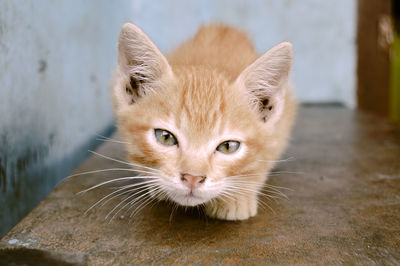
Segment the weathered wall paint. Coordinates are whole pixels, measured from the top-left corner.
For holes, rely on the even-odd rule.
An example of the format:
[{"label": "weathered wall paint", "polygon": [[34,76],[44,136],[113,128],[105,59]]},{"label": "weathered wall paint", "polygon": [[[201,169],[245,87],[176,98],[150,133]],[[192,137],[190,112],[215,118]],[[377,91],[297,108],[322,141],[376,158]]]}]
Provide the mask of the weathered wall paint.
[{"label": "weathered wall paint", "polygon": [[134,21],[143,29],[164,52],[169,50],[195,32],[200,24],[216,21],[242,28],[250,34],[258,51],[262,53],[281,41],[290,40],[294,45],[295,57],[293,73],[293,79],[297,96],[302,102],[339,102],[353,107],[355,103],[356,37],[357,0],[324,1],[320,0],[217,0],[166,0],[135,0],[134,5]]},{"label": "weathered wall paint", "polygon": [[74,1],[28,0],[24,1],[0,0],[0,7],[0,236],[5,233],[46,195],[85,158],[88,149],[96,144],[93,139],[96,133],[106,134],[114,127],[108,87],[116,56],[116,41],[122,23],[132,19],[132,1],[118,1],[117,5],[112,1],[102,0]]}]

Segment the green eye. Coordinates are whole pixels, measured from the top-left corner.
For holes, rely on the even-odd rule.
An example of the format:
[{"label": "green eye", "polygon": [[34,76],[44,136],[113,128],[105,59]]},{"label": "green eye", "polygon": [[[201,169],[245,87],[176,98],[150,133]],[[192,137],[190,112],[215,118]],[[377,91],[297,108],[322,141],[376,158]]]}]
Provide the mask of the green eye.
[{"label": "green eye", "polygon": [[229,140],[231,141],[227,141],[220,143],[216,149],[216,150],[225,154],[229,154],[233,153],[237,151],[240,145],[240,142],[236,141],[233,141]]},{"label": "green eye", "polygon": [[163,145],[168,146],[170,146],[177,145],[177,141],[174,135],[168,131],[161,129],[155,129],[155,136],[158,142]]}]

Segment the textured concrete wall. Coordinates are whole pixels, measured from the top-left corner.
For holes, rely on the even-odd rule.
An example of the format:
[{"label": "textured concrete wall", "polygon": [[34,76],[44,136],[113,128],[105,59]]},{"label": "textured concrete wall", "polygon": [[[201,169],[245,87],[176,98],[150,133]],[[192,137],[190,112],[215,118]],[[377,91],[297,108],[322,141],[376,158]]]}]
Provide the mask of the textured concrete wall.
[{"label": "textured concrete wall", "polygon": [[216,1],[210,0],[197,1],[193,0],[159,0],[155,1],[137,0],[134,3],[134,21],[145,30],[159,47],[165,52],[195,32],[199,24],[213,21],[217,21],[243,28],[251,35],[259,52],[264,52],[275,44],[284,40],[289,40],[294,43],[295,59],[293,77],[296,93],[299,99],[305,102],[340,102],[350,106],[354,106],[355,100],[355,67],[356,53],[355,49],[357,0],[324,1],[320,0],[220,0]]},{"label": "textured concrete wall", "polygon": [[106,0],[74,1],[29,0],[31,1],[0,0],[0,7],[0,236],[4,233],[43,198],[64,177],[86,156],[88,147],[92,146],[95,133],[101,134],[112,128],[113,120],[108,87],[112,70],[115,65],[116,40],[122,23],[131,19],[132,1],[118,1],[118,5]]}]

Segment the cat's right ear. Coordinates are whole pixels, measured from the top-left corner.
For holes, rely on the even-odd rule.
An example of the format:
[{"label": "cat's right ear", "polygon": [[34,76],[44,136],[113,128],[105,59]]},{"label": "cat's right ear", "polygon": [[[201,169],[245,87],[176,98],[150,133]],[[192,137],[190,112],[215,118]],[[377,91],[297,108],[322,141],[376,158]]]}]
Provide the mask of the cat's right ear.
[{"label": "cat's right ear", "polygon": [[246,92],[253,107],[258,110],[261,118],[264,122],[272,126],[281,118],[285,104],[285,97],[288,85],[293,58],[293,51],[292,44],[288,42],[282,42],[271,49],[246,68],[239,76],[236,81],[239,87],[243,88]]},{"label": "cat's right ear", "polygon": [[118,46],[118,68],[119,76],[122,80],[118,85],[113,88],[118,105],[129,105],[135,103],[139,98],[157,90],[162,86],[163,80],[173,75],[171,68],[166,59],[159,50],[144,32],[138,27],[131,23],[125,23],[123,26],[119,35]]}]

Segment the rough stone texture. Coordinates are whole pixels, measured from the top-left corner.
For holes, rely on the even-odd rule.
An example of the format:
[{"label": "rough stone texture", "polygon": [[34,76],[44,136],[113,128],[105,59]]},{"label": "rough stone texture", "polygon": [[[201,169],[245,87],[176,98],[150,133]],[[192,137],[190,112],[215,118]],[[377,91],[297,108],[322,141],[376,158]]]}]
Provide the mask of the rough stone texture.
[{"label": "rough stone texture", "polygon": [[[84,216],[85,209],[111,191],[112,186],[100,188],[82,195],[76,193],[102,181],[124,176],[127,172],[101,173],[72,177],[64,181],[33,211],[0,241],[0,264],[13,262],[12,251],[19,262],[33,252],[47,254],[44,258],[59,259],[59,264],[132,264],[235,264],[322,264],[399,265],[400,259],[400,129],[374,116],[335,107],[306,107],[301,109],[291,145],[284,158],[291,157],[295,159],[280,163],[274,171],[282,174],[272,175],[269,184],[292,189],[283,191],[290,200],[265,201],[274,211],[261,209],[256,217],[240,222],[229,222],[207,219],[198,210],[177,210],[171,216],[172,208],[167,204],[156,204],[151,208],[146,208],[132,219],[122,211],[110,222],[103,219],[117,202],[94,209]],[[93,155],[77,169],[76,173],[97,169],[121,167],[126,166]],[[123,158],[122,144],[107,142],[97,152],[116,158]]]}]

